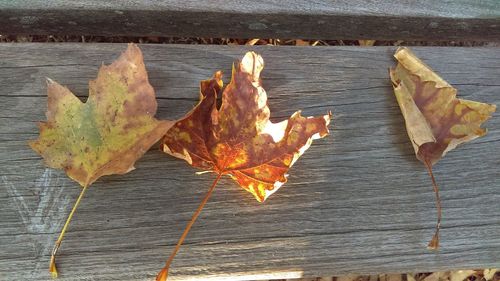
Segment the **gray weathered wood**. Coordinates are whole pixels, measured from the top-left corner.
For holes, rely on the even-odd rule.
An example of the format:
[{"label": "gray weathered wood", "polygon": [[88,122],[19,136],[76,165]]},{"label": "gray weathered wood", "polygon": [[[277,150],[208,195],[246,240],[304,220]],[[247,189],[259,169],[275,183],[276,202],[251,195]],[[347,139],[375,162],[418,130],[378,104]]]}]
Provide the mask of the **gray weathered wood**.
[{"label": "gray weathered wood", "polygon": [[91,35],[178,36],[252,38],[288,38],[333,39],[419,40],[423,39],[442,40],[500,40],[500,2],[496,0],[484,0],[480,1],[462,0],[445,1],[439,0],[413,0],[409,1],[325,0],[312,1],[290,0],[244,1],[240,0],[198,1],[175,0],[165,1],[141,1],[131,0],[119,1],[81,0],[74,1],[54,0],[0,0],[0,34],[50,34]]},{"label": "gray weathered wood", "polygon": [[[195,278],[255,279],[268,277],[321,276],[338,274],[445,270],[456,268],[477,268],[500,267],[500,156],[500,119],[495,116],[487,124],[489,134],[449,153],[434,169],[440,187],[443,206],[442,248],[435,253],[424,248],[434,229],[435,217],[434,196],[429,178],[422,164],[415,159],[388,77],[387,68],[393,64],[393,47],[368,48],[320,47],[251,48],[263,54],[266,63],[263,78],[273,116],[277,120],[303,108],[304,115],[317,115],[332,110],[334,114],[331,136],[317,141],[292,169],[288,184],[261,205],[229,179],[225,179],[216,190],[173,264],[172,279]],[[45,168],[40,157],[27,147],[27,141],[37,137],[36,121],[45,119],[46,96],[45,77],[49,77],[67,86],[82,97],[87,95],[87,81],[93,79],[101,62],[110,63],[127,46],[123,44],[0,44],[0,280],[49,280],[47,269],[49,254],[59,230],[79,192],[79,187],[60,171]],[[139,161],[136,170],[126,175],[103,177],[90,188],[75,216],[59,253],[60,280],[151,280],[163,264],[180,234],[214,177],[210,174],[195,175],[195,170],[182,161],[152,150]],[[158,118],[177,118],[193,107],[198,96],[198,83],[220,68],[228,74],[232,61],[244,54],[244,47],[165,45],[143,45],[146,65],[159,102]],[[500,49],[474,48],[414,48],[415,53],[458,88],[460,97],[500,104]]]}]

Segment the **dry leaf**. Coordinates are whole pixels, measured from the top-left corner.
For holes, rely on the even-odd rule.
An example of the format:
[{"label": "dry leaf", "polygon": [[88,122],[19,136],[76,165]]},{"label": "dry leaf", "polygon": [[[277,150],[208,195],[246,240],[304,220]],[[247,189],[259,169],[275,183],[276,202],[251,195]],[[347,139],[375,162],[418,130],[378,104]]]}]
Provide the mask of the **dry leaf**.
[{"label": "dry leaf", "polygon": [[65,170],[68,176],[84,187],[64,227],[54,249],[51,264],[51,273],[57,277],[57,271],[55,267],[54,258],[68,223],[86,188],[101,176],[115,174],[124,174],[133,169],[135,161],[145,153],[153,144],[157,142],[173,123],[169,121],[160,121],[154,118],[157,107],[153,88],[149,83],[141,51],[136,45],[130,44],[125,52],[121,55],[119,59],[109,66],[101,66],[97,78],[89,83],[89,99],[84,103],[66,88],[49,79],[48,84],[48,99],[47,122],[40,122],[40,135],[38,140],[30,142],[30,146],[44,158],[45,162],[49,167]]},{"label": "dry leaf", "polygon": [[402,281],[402,279],[403,275],[401,274],[385,274],[386,278],[385,280],[388,281]]},{"label": "dry leaf", "polygon": [[96,80],[90,82],[88,102],[83,103],[68,89],[51,80],[48,80],[48,101],[47,122],[40,122],[40,135],[38,140],[30,142],[30,146],[44,158],[47,165],[53,168],[65,170],[69,177],[76,181],[82,186],[88,186],[103,175],[122,174],[134,169],[133,164],[146,151],[167,131],[172,122],[166,121],[159,121],[154,118],[157,106],[154,91],[148,81],[142,55],[138,47],[131,44],[123,55],[110,66],[102,66]]},{"label": "dry leaf", "polygon": [[336,277],[336,281],[356,281],[362,276],[355,274],[346,274],[348,275],[344,275]]},{"label": "dry leaf", "polygon": [[[163,140],[163,151],[176,157],[186,160],[190,165],[208,171],[214,171],[218,176],[198,210],[192,218],[193,223],[221,175],[229,175],[243,188],[253,194],[258,201],[262,202],[286,182],[287,171],[311,144],[312,140],[326,136],[328,132],[327,127],[331,117],[330,113],[320,117],[302,117],[299,111],[293,114],[290,119],[275,124],[269,121],[270,114],[265,90],[261,87],[260,74],[264,66],[263,58],[252,52],[248,52],[240,63],[234,65],[231,83],[226,87],[222,95],[222,104],[219,110],[216,106],[217,95],[222,89],[221,73],[217,72],[212,79],[201,82],[201,97],[197,106],[169,130]],[[166,280],[169,265],[192,223],[190,223],[165,267],[158,276],[156,280]]]},{"label": "dry leaf", "polygon": [[362,46],[374,46],[374,45],[376,41],[377,40],[358,40],[359,45]]},{"label": "dry leaf", "polygon": [[416,281],[415,278],[412,274],[406,274],[407,281]]},{"label": "dry leaf", "polygon": [[256,38],[249,40],[244,44],[247,45],[253,45],[257,44],[260,40],[259,38]]},{"label": "dry leaf", "polygon": [[310,44],[310,42],[305,40],[304,40],[299,39],[295,40],[295,45],[298,46],[309,46]]},{"label": "dry leaf", "polygon": [[399,48],[395,54],[398,63],[395,68],[390,69],[390,74],[397,100],[405,120],[407,132],[413,145],[417,158],[426,165],[432,180],[435,192],[438,212],[438,220],[435,233],[428,247],[436,250],[439,246],[439,234],[441,211],[438,189],[432,173],[432,166],[438,162],[447,152],[453,149],[458,145],[469,141],[486,134],[486,129],[481,128],[481,124],[491,117],[492,113],[496,110],[497,106],[478,102],[456,98],[456,90],[440,77],[421,61],[408,48]]},{"label": "dry leaf", "polygon": [[493,280],[495,276],[495,274],[500,270],[496,269],[486,269],[483,271],[484,279],[488,281],[490,280]]},{"label": "dry leaf", "polygon": [[445,281],[449,280],[449,272],[434,272],[423,279],[423,281]]},{"label": "dry leaf", "polygon": [[456,271],[451,271],[449,280],[452,281],[462,281],[475,274],[475,271],[473,270],[460,270]]},{"label": "dry leaf", "polygon": [[259,75],[263,67],[262,57],[250,52],[244,58],[242,62],[235,67],[231,83],[224,90],[220,111],[216,107],[216,97],[222,86],[221,73],[216,73],[213,79],[201,82],[201,101],[187,116],[179,121],[171,128],[163,139],[163,151],[186,161],[193,166],[201,169],[229,175],[239,183],[241,187],[253,194],[258,201],[262,202],[286,182],[286,172],[310,145],[312,140],[323,137],[328,134],[327,126],[330,120],[330,114],[319,117],[302,117],[299,111],[293,114],[290,119],[275,124],[269,121],[270,112],[268,107],[266,94],[260,83]]}]

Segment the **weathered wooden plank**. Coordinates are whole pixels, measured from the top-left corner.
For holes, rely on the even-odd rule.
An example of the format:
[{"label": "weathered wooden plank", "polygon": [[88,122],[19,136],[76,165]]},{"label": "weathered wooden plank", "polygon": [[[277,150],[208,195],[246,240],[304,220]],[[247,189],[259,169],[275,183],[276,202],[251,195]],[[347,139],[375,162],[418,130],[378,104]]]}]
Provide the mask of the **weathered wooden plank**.
[{"label": "weathered wooden plank", "polygon": [[[393,64],[393,47],[368,48],[262,47],[253,49],[261,53],[266,61],[263,79],[273,116],[280,119],[302,108],[305,115],[318,115],[332,109],[334,115],[331,136],[317,142],[292,169],[289,182],[265,203],[261,205],[227,178],[220,184],[191,233],[172,267],[172,279],[253,279],[269,277],[320,276],[341,274],[445,270],[455,268],[500,267],[500,177],[498,152],[500,148],[500,119],[495,117],[487,123],[489,134],[450,153],[434,169],[442,191],[443,209],[442,248],[437,252],[428,251],[425,246],[434,229],[435,218],[434,197],[430,181],[423,166],[415,158],[404,128],[404,123],[391,89],[387,68]],[[79,191],[79,187],[61,172],[45,168],[41,160],[25,143],[37,135],[36,121],[45,119],[45,76],[58,81],[82,96],[86,96],[88,80],[95,77],[99,65],[112,61],[126,46],[122,44],[0,44],[0,280],[49,280],[47,269],[49,254],[60,227]],[[210,174],[198,175],[183,162],[152,149],[137,165],[137,170],[126,175],[104,177],[92,186],[79,208],[60,251],[59,264],[63,280],[151,280],[163,263],[213,178]],[[143,45],[147,68],[158,97],[160,118],[178,118],[193,106],[198,96],[198,83],[220,68],[229,74],[231,62],[243,54],[245,47],[166,45]],[[458,89],[461,97],[500,104],[500,49],[474,48],[414,48],[416,53]]]},{"label": "weathered wooden plank", "polygon": [[466,0],[446,1],[436,0],[414,1],[321,0],[315,1],[288,0],[246,1],[237,0],[223,1],[189,1],[181,0],[159,1],[137,1],[133,0],[117,1],[82,0],[72,1],[48,0],[44,1],[22,0],[0,0],[0,34],[45,34],[96,35],[175,36],[253,38],[293,38],[326,39],[429,40],[500,40],[500,2],[493,0],[472,1]]}]

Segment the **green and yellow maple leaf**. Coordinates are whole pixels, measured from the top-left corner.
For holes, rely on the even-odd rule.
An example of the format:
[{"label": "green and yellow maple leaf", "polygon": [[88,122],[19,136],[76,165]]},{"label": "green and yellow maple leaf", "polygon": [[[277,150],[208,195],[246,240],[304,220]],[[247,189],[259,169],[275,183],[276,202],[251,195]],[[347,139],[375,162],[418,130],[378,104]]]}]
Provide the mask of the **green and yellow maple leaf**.
[{"label": "green and yellow maple leaf", "polygon": [[173,124],[173,121],[161,121],[154,118],[157,108],[154,90],[149,83],[141,51],[136,45],[130,44],[125,52],[115,62],[108,66],[101,66],[97,78],[89,83],[89,96],[85,104],[66,88],[48,78],[48,99],[47,122],[40,122],[40,135],[38,139],[29,143],[32,148],[42,156],[49,167],[65,170],[68,176],[79,183],[83,188],[55,246],[51,260],[50,271],[56,278],[55,256],[67,226],[86,188],[101,176],[115,174],[124,174],[134,169],[134,164],[152,145],[158,141]]}]

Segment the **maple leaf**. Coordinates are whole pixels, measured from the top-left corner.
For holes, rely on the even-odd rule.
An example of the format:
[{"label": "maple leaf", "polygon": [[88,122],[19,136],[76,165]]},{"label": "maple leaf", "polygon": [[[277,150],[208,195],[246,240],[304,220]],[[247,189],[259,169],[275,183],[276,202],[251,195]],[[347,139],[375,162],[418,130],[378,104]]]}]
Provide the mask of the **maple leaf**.
[{"label": "maple leaf", "polygon": [[487,130],[481,128],[481,124],[491,117],[492,113],[497,109],[494,105],[456,98],[457,90],[441,78],[419,59],[408,48],[399,48],[394,55],[398,62],[396,67],[390,69],[390,74],[397,100],[405,120],[407,132],[414,148],[416,156],[427,168],[432,180],[435,193],[438,216],[435,233],[428,247],[436,250],[439,246],[439,232],[441,220],[441,206],[438,187],[432,172],[432,166],[438,162],[446,153],[461,144],[482,136],[486,134]]},{"label": "maple leaf", "polygon": [[157,107],[154,91],[149,83],[141,51],[136,45],[130,43],[127,49],[112,65],[101,67],[96,80],[89,82],[89,98],[84,104],[68,89],[48,79],[48,99],[47,122],[40,122],[40,137],[28,144],[42,156],[49,167],[65,170],[68,176],[79,183],[83,188],[56,243],[51,258],[50,271],[56,278],[55,255],[71,218],[87,187],[100,177],[106,175],[127,173],[134,168],[134,163],[155,143],[161,138],[173,123],[172,121],[160,121],[154,118]]},{"label": "maple leaf", "polygon": [[217,72],[212,79],[201,82],[200,101],[196,107],[170,129],[163,139],[162,151],[185,160],[193,166],[204,170],[213,171],[218,175],[202,203],[186,228],[177,246],[166,265],[158,275],[157,280],[166,280],[169,266],[191,226],[222,175],[229,175],[243,188],[253,194],[260,203],[281,187],[287,180],[287,171],[311,144],[312,140],[327,136],[331,114],[318,117],[302,117],[299,110],[287,120],[275,124],[269,120],[270,114],[265,90],[261,87],[260,74],[264,65],[262,57],[252,52],[248,52],[239,64],[233,65],[232,80],[222,93],[222,104],[219,110],[216,106],[217,95],[222,89],[221,72]]}]

